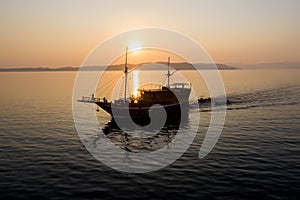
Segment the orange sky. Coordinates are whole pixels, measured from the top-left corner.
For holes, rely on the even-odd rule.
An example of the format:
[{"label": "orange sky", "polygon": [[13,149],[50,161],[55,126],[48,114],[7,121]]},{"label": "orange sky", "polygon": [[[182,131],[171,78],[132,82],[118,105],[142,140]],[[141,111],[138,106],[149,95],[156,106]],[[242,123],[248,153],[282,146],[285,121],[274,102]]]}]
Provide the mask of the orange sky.
[{"label": "orange sky", "polygon": [[0,4],[0,21],[1,25],[0,38],[0,67],[34,67],[41,66],[48,67],[71,66],[79,66],[90,51],[100,43],[118,33],[142,27],[158,27],[176,30],[191,37],[204,47],[216,62],[229,64],[234,63],[289,62],[300,62],[300,28],[299,24],[300,14],[300,1],[294,0],[279,1],[273,0],[239,1],[230,0],[210,1],[189,0],[185,1],[167,0],[139,1],[135,0],[129,1],[114,0],[110,1],[90,1],[78,0],[74,1],[60,0],[47,0],[43,1],[31,0],[26,1],[16,0],[2,0]]}]

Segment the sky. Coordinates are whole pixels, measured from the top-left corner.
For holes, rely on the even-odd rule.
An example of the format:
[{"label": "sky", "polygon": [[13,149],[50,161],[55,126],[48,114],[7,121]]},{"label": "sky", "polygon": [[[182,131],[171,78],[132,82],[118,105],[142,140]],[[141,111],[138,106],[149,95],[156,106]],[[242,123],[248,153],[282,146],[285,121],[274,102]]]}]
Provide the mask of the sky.
[{"label": "sky", "polygon": [[100,43],[117,34],[139,28],[148,27],[157,27],[171,29],[182,33],[192,38],[205,48],[215,62],[229,64],[251,64],[273,62],[300,62],[300,11],[300,1],[296,0],[209,0],[205,1],[197,0],[143,0],[112,0],[108,1],[94,0],[0,0],[0,22],[1,26],[0,37],[0,67],[4,68],[11,67],[47,67],[80,66],[88,54]]}]

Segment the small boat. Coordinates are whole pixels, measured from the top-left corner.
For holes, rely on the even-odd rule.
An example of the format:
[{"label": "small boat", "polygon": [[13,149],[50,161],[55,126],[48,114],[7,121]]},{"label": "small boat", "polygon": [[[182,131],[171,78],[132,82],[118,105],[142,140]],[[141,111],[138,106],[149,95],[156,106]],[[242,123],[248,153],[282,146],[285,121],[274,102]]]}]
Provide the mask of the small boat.
[{"label": "small boat", "polygon": [[211,98],[209,97],[207,98],[202,98],[198,99],[198,103],[201,105],[204,104],[211,103]]},{"label": "small boat", "polygon": [[[111,115],[113,119],[116,118],[123,118],[128,116],[128,108],[130,116],[134,122],[140,125],[145,125],[149,124],[151,120],[149,114],[154,113],[157,107],[154,105],[158,104],[164,107],[167,115],[167,123],[178,122],[182,121],[184,116],[186,118],[187,114],[187,110],[189,106],[189,97],[191,92],[191,88],[190,84],[186,83],[178,83],[170,84],[170,77],[175,73],[170,73],[170,58],[168,58],[167,86],[160,85],[159,89],[138,89],[138,95],[132,95],[129,99],[126,94],[127,88],[127,75],[128,71],[127,62],[127,49],[126,51],[126,58],[124,72],[125,81],[124,86],[124,98],[118,99],[110,102],[105,98],[95,98],[95,102],[98,106]],[[113,107],[114,113],[112,110]]]},{"label": "small boat", "polygon": [[229,105],[233,103],[228,99],[227,98],[226,103],[221,101],[215,101],[217,100],[213,101],[213,102],[211,101],[213,100],[209,97],[207,98],[202,98],[198,99],[198,102],[200,107],[203,106],[208,106],[212,104],[210,103],[212,103],[215,105],[222,105],[226,104]]}]

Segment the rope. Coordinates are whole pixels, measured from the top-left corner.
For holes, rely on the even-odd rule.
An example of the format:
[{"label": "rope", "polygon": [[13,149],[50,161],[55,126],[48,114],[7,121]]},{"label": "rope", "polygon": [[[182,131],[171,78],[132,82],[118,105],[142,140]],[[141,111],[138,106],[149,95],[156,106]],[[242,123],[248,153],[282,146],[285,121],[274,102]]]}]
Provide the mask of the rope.
[{"label": "rope", "polygon": [[117,75],[113,77],[113,78],[109,80],[105,83],[101,85],[101,88],[97,88],[96,91],[96,92],[103,88],[104,88],[109,85],[111,85],[111,83],[115,81],[115,79],[119,78],[120,76],[120,74],[117,74]]}]

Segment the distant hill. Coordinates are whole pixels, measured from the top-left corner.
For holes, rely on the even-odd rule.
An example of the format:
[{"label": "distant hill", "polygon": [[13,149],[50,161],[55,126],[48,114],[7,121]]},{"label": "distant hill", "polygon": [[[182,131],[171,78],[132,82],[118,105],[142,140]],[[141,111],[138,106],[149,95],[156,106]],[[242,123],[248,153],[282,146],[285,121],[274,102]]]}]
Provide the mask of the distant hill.
[{"label": "distant hill", "polygon": [[40,67],[36,68],[0,68],[0,72],[32,72],[49,71],[78,71],[78,67],[67,67],[53,68],[43,67]]},{"label": "distant hill", "polygon": [[[201,68],[199,69],[208,70],[215,69],[215,67],[216,65],[219,70],[235,70],[239,69],[239,68],[224,64],[220,64],[202,63],[197,63],[193,64],[193,65],[189,63],[184,62],[182,63],[171,63],[170,66],[175,69],[186,70],[193,70],[195,69],[194,66]],[[165,62],[161,62],[161,64],[167,65],[167,63]]]},{"label": "distant hill", "polygon": [[244,65],[240,65],[241,68],[246,69],[300,69],[300,62],[271,62],[269,63],[262,63],[256,64]]},{"label": "distant hill", "polygon": [[[78,71],[79,67],[67,67],[53,68],[43,67],[40,67],[36,68],[0,68],[0,72],[32,72],[51,71]],[[201,69],[205,70],[209,70],[214,69],[214,64],[200,63],[196,64],[184,63],[186,62],[182,63],[171,63],[170,65],[173,69],[184,70],[192,70],[196,69],[192,65],[199,67]],[[121,65],[112,65],[107,68],[103,66],[84,66],[80,69],[86,71],[97,71],[104,70],[104,69],[113,71],[118,70],[118,71],[123,70],[124,70],[124,64],[119,64]],[[216,64],[217,68],[220,70],[234,70],[239,69],[239,68],[223,64]],[[157,63],[153,63],[153,66],[147,68],[143,68],[143,70],[160,70],[161,68],[157,65],[155,67],[155,64],[159,64],[167,65],[167,63],[165,62],[159,62]],[[136,68],[145,64],[150,64],[148,63],[144,63],[140,64],[129,64],[128,66],[129,70]]]}]

